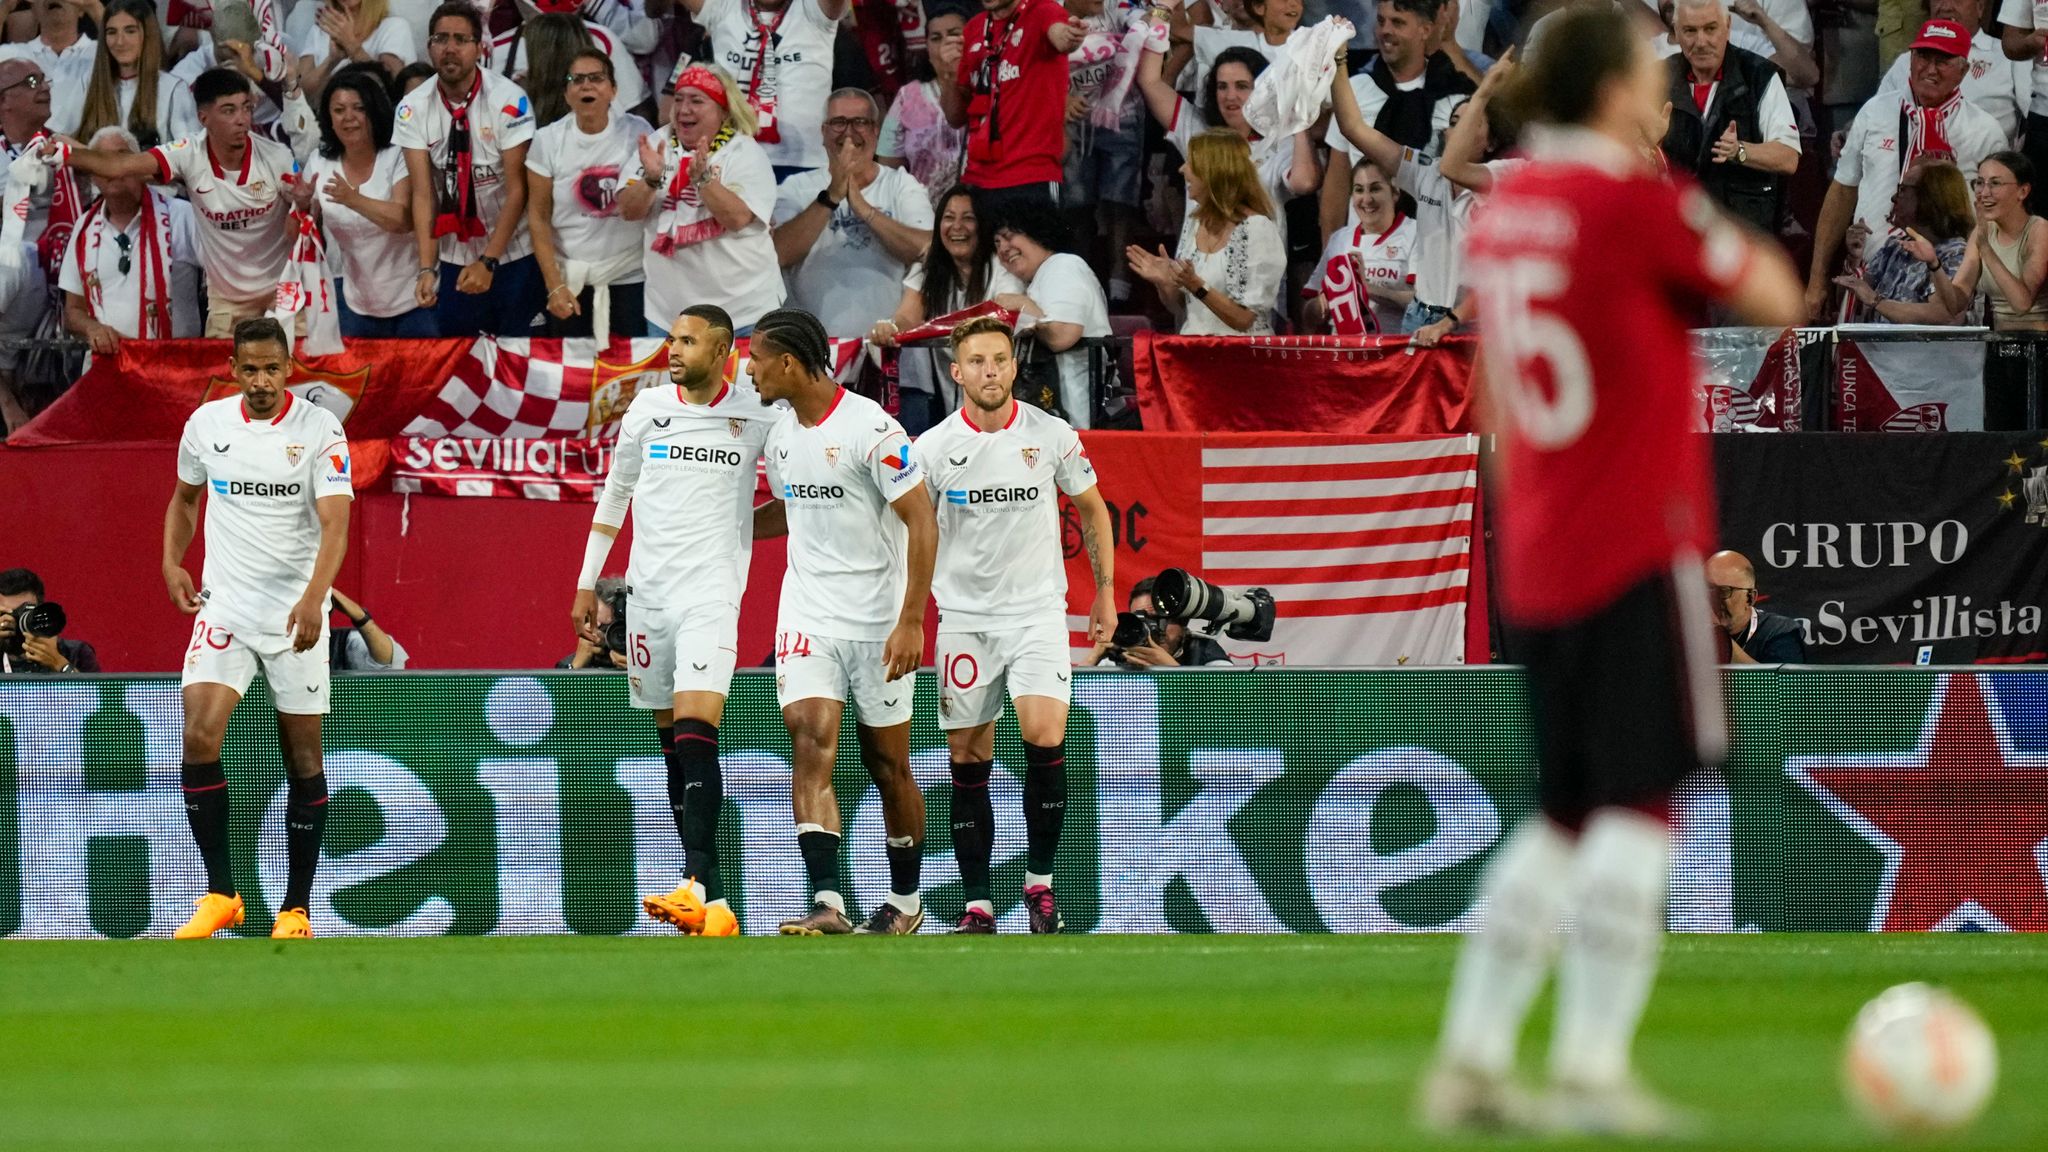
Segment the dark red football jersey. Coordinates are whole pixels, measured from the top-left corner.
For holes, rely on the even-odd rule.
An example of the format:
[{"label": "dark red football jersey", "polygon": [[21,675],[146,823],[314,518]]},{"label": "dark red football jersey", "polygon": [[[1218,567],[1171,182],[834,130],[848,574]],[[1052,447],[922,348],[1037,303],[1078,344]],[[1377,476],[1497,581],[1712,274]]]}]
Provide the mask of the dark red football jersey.
[{"label": "dark red football jersey", "polygon": [[1558,132],[1521,168],[1500,182],[1471,225],[1465,275],[1479,301],[1484,386],[1502,441],[1496,519],[1501,535],[1501,604],[1510,624],[1553,628],[1583,619],[1650,575],[1668,572],[1677,556],[1712,551],[1716,524],[1708,440],[1697,431],[1696,367],[1687,329],[1704,303],[1726,297],[1745,271],[1750,246],[1698,188],[1659,178],[1623,148],[1588,132]]}]

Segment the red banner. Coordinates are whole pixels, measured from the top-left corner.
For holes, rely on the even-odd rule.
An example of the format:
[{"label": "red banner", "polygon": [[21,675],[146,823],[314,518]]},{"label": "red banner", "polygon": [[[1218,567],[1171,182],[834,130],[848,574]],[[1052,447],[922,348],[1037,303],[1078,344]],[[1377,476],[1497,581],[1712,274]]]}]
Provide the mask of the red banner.
[{"label": "red banner", "polygon": [[1181,337],[1139,332],[1134,339],[1133,362],[1144,426],[1148,431],[1293,432],[1344,435],[1435,435],[1472,431],[1471,381],[1475,343],[1458,337],[1435,349],[1412,349],[1404,337]]}]

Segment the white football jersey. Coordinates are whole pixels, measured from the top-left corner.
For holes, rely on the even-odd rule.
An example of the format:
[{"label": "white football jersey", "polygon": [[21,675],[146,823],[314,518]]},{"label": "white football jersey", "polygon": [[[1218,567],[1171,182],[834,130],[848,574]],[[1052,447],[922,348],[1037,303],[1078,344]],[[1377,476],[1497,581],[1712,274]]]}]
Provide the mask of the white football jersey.
[{"label": "white football jersey", "polygon": [[970,422],[965,408],[919,437],[916,447],[936,504],[941,539],[933,583],[941,632],[977,632],[1013,627],[1036,616],[1066,613],[1066,583],[1057,492],[1074,495],[1094,488],[1097,479],[1077,432],[1065,421],[1020,401],[1008,425],[986,433]]},{"label": "white football jersey", "polygon": [[667,383],[639,390],[625,414],[606,485],[607,494],[632,503],[633,536],[627,577],[636,599],[672,606],[717,602],[738,606],[745,585],[752,546],[752,510],[761,448],[776,412],[764,406],[750,387],[727,384],[709,405],[696,405],[685,399],[679,386]]},{"label": "white football jersey", "polygon": [[353,497],[349,447],[339,421],[331,412],[286,392],[281,411],[269,420],[252,421],[244,413],[239,395],[202,404],[187,420],[178,446],[177,473],[181,481],[206,488],[204,531],[205,555],[202,591],[208,622],[232,631],[269,635],[285,634],[291,609],[304,594],[313,572],[322,534],[314,501],[327,496]]},{"label": "white football jersey", "polygon": [[847,640],[886,640],[899,617],[907,580],[907,527],[889,506],[925,479],[901,425],[871,399],[841,390],[819,425],[805,428],[792,410],[782,414],[768,435],[766,454],[770,490],[785,502],[789,532],[787,572],[782,587],[777,630]]}]

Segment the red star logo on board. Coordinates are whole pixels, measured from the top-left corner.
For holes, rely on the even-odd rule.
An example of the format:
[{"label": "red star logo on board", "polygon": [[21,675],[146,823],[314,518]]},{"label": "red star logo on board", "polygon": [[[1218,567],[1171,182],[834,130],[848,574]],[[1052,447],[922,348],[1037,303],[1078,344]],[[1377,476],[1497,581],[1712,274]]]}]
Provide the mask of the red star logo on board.
[{"label": "red star logo on board", "polygon": [[2048,758],[2017,754],[1997,698],[1987,693],[1979,676],[1958,673],[1940,678],[1917,747],[1911,752],[1790,758],[1786,768],[1831,812],[1873,845],[1884,856],[1884,870],[1869,918],[1872,930],[1915,931],[1956,928],[2048,931]]}]

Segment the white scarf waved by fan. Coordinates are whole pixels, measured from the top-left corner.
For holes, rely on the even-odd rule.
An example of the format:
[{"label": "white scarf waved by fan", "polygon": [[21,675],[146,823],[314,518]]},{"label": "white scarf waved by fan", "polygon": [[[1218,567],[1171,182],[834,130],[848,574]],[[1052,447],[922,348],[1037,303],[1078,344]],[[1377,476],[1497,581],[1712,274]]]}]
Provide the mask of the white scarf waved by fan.
[{"label": "white scarf waved by fan", "polygon": [[1251,128],[1263,137],[1286,137],[1305,130],[1319,118],[1328,103],[1328,93],[1336,71],[1335,54],[1352,39],[1355,31],[1349,22],[1333,15],[1306,29],[1296,29],[1276,60],[1256,79],[1253,94],[1244,106],[1244,115]]},{"label": "white scarf waved by fan", "polygon": [[343,351],[334,289],[328,275],[324,240],[310,213],[293,209],[291,216],[296,232],[296,238],[269,315],[281,323],[288,335],[295,331],[295,317],[302,310],[307,312],[306,335],[296,351],[297,355],[312,356],[336,354]]},{"label": "white scarf waved by fan", "polygon": [[4,220],[0,220],[0,264],[10,268],[20,267],[23,259],[22,250],[27,220],[31,212],[31,196],[51,188],[55,169],[67,160],[70,146],[59,139],[45,152],[46,143],[51,139],[46,133],[38,133],[7,166],[4,195],[0,195],[0,209],[4,209]]}]

